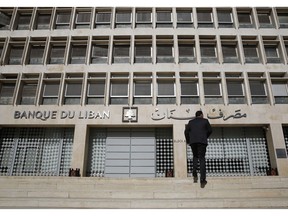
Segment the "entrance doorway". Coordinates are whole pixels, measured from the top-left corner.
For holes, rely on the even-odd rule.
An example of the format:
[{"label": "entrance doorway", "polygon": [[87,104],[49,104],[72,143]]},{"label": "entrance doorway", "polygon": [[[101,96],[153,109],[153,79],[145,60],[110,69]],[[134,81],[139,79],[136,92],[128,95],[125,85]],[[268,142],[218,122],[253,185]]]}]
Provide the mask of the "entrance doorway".
[{"label": "entrance doorway", "polygon": [[99,177],[132,178],[143,177],[147,178],[162,177],[173,174],[173,138],[172,128],[114,128],[100,129],[102,128],[90,128],[87,171],[85,175],[93,177]]}]

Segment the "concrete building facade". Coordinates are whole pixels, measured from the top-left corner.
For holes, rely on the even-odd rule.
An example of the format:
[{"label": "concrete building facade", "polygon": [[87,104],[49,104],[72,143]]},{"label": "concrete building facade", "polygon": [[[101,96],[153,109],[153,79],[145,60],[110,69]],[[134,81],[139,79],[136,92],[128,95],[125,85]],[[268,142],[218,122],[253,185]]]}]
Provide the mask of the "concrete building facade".
[{"label": "concrete building facade", "polygon": [[213,128],[207,151],[207,166],[208,176],[263,176],[275,174],[288,177],[288,66],[288,8],[243,8],[199,8],[195,7],[175,8],[108,7],[12,8],[0,8],[0,127],[0,176],[69,176],[69,168],[80,169],[81,176],[132,178],[136,177],[155,178],[165,177],[186,178],[191,176],[192,156],[190,147],[186,144],[184,134],[185,124],[201,109],[209,120]]}]

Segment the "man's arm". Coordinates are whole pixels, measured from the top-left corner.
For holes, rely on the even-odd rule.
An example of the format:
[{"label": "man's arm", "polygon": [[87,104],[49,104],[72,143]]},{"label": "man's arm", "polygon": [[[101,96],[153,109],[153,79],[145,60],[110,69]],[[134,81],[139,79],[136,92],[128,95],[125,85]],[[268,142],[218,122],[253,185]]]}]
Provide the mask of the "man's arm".
[{"label": "man's arm", "polygon": [[185,127],[184,136],[185,134],[186,143],[189,143],[190,141],[189,132],[188,123]]}]

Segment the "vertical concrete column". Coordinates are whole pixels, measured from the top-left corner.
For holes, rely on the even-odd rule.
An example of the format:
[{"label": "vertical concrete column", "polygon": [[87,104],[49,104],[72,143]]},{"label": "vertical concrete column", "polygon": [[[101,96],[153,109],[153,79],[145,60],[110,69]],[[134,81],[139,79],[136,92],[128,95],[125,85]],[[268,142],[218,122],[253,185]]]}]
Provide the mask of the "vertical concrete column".
[{"label": "vertical concrete column", "polygon": [[85,124],[77,124],[75,125],[74,134],[73,148],[72,155],[71,168],[76,169],[76,168],[80,168],[80,171],[82,177],[84,174],[85,162],[84,164],[85,158],[85,151],[87,131],[87,125]]},{"label": "vertical concrete column", "polygon": [[187,154],[185,137],[184,135],[185,125],[187,122],[182,121],[173,125],[173,139],[174,159],[174,174],[175,178],[187,178]]},{"label": "vertical concrete column", "polygon": [[283,133],[282,124],[280,123],[274,123],[272,124],[271,124],[266,133],[268,145],[268,147],[271,163],[272,168],[277,168],[279,176],[288,176],[288,160],[286,150],[285,141]]}]

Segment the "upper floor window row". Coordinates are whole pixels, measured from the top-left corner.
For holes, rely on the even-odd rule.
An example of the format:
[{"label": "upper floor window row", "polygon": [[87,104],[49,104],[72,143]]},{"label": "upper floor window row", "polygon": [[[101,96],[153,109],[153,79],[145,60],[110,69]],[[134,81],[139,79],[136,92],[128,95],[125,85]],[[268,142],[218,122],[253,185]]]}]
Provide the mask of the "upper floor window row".
[{"label": "upper floor window row", "polygon": [[214,8],[174,8],[146,8],[50,8],[0,8],[0,30],[32,30],[70,29],[113,28],[194,28],[284,28],[288,28],[288,8]]},{"label": "upper floor window row", "polygon": [[129,36],[116,36],[70,37],[52,37],[48,38],[44,37],[18,38],[0,38],[0,63],[3,65],[25,65],[29,64],[34,65],[57,64],[112,64],[127,63],[125,64],[149,63],[153,64],[160,63],[212,63],[229,64],[233,63],[244,64],[287,64],[288,60],[288,37],[266,36],[242,36],[239,42],[238,37],[225,35],[218,37],[210,35],[201,35],[197,38],[193,35],[180,35],[176,36],[166,35],[157,35],[155,38],[150,35],[135,35],[134,39]]},{"label": "upper floor window row", "polygon": [[197,72],[180,72],[178,77],[174,72],[162,72],[153,73],[151,72],[115,72],[110,73],[102,72],[89,72],[86,77],[83,73],[44,73],[43,76],[37,73],[30,74],[26,73],[19,77],[19,74],[7,73],[0,75],[0,105],[79,105],[83,104],[100,105],[105,105],[160,104],[225,104],[266,104],[288,104],[288,80],[287,73],[283,72],[271,72],[268,74],[261,72],[248,72],[245,78],[241,72],[225,72],[225,74],[218,72],[202,72],[202,78],[199,77]]}]

